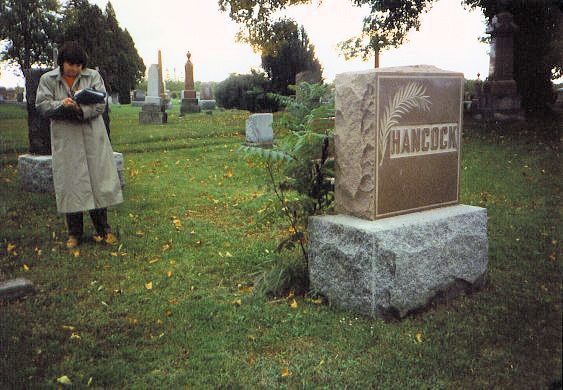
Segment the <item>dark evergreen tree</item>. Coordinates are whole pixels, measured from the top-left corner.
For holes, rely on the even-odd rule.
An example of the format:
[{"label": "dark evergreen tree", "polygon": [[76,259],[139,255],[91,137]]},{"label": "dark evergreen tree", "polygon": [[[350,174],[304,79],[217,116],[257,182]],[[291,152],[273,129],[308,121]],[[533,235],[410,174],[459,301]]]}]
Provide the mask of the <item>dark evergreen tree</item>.
[{"label": "dark evergreen tree", "polygon": [[98,67],[103,75],[108,92],[118,92],[120,103],[130,103],[130,91],[143,77],[145,70],[145,66],[136,49],[133,40],[127,30],[120,29],[112,4],[108,2],[104,14],[98,6],[89,4],[87,0],[72,0],[67,5],[64,12],[63,32],[59,41],[76,40],[89,55],[89,67]]},{"label": "dark evergreen tree", "polygon": [[268,75],[271,81],[271,87],[274,92],[285,95],[288,95],[292,93],[288,87],[290,85],[295,85],[296,77],[297,73],[304,71],[311,71],[315,73],[322,74],[322,68],[318,60],[315,56],[314,47],[310,42],[306,33],[303,27],[299,27],[293,20],[287,19],[281,19],[272,25],[266,39],[261,45],[262,55],[262,66]]}]

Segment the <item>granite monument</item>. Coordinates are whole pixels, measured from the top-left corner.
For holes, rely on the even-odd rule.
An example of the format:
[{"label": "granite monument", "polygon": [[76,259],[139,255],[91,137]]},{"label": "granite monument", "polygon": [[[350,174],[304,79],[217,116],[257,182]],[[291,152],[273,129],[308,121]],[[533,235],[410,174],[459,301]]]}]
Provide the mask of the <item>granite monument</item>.
[{"label": "granite monument", "polygon": [[328,297],[329,302],[338,307],[372,316],[400,318],[424,307],[436,297],[451,296],[480,287],[484,283],[487,267],[487,215],[485,209],[459,204],[459,182],[462,121],[463,77],[461,73],[444,71],[432,66],[421,65],[395,68],[382,68],[336,75],[335,82],[336,93],[335,146],[336,155],[335,208],[339,215],[312,217],[309,222],[309,269],[312,288]]}]

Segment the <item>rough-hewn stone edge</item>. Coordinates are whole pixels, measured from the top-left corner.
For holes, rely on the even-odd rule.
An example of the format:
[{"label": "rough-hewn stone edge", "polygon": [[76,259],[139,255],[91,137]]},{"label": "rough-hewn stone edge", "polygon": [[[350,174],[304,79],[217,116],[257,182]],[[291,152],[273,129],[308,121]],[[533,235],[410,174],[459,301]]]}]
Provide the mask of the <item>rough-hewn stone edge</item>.
[{"label": "rough-hewn stone edge", "polygon": [[[312,247],[311,240],[315,240],[315,232],[310,229],[317,229],[320,224],[324,224],[328,220],[343,229],[355,229],[361,231],[367,235],[388,230],[393,230],[408,225],[425,224],[471,214],[481,214],[480,218],[484,218],[485,226],[485,231],[480,233],[484,236],[485,246],[484,250],[488,258],[487,210],[479,207],[464,205],[456,205],[439,209],[435,209],[373,221],[361,219],[347,215],[333,215],[310,217],[309,222],[309,232],[310,248]],[[463,278],[456,278],[446,285],[436,286],[434,294],[427,297],[424,304],[412,309],[402,311],[392,306],[387,308],[377,307],[358,307],[350,309],[344,308],[340,309],[371,317],[377,317],[387,320],[399,320],[408,316],[424,312],[434,306],[446,303],[462,294],[471,294],[483,288],[487,281],[487,268],[488,260],[485,258],[485,269],[474,278],[467,280]],[[310,267],[313,262],[310,253]],[[322,287],[315,292],[322,293]],[[314,289],[314,283],[311,277],[311,284]],[[472,235],[475,232],[467,232]]]},{"label": "rough-hewn stone edge", "polygon": [[[53,177],[52,172],[52,155],[43,155],[23,154],[18,157],[18,174],[20,182],[20,187],[25,191],[39,193],[54,193]],[[124,169],[125,161],[122,153],[113,151],[113,155],[117,170],[121,188],[125,188],[125,176]],[[34,174],[30,173],[29,170],[35,170]]]},{"label": "rough-hewn stone edge", "polygon": [[25,296],[34,292],[34,286],[32,282],[24,278],[17,278],[4,281],[0,281],[0,301],[9,301],[21,298]]},{"label": "rough-hewn stone edge", "polygon": [[[391,307],[388,309],[378,308],[376,315],[381,318],[387,321],[392,321],[401,320],[407,317],[414,316],[424,313],[432,308],[446,304],[452,300],[457,299],[461,294],[470,295],[480,290],[486,285],[487,279],[487,272],[485,272],[472,283],[471,283],[466,280],[458,278],[448,285],[444,287],[431,296],[424,305],[415,309],[408,310],[403,313]],[[365,313],[359,313],[365,315]]]}]

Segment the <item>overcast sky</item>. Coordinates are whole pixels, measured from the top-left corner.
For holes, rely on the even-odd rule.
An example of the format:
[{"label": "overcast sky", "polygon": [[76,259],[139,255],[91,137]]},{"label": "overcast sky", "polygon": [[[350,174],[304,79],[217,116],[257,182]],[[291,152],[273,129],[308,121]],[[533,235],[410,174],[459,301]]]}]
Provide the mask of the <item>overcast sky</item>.
[{"label": "overcast sky", "polygon": [[[218,11],[217,0],[111,0],[121,27],[128,29],[147,68],[157,61],[157,51],[161,48],[165,78],[183,79],[183,69],[188,49],[192,54],[195,81],[221,81],[231,73],[248,73],[251,68],[260,68],[260,56],[247,45],[236,42],[235,37],[239,27],[225,14]],[[429,64],[447,70],[464,72],[466,78],[475,78],[478,72],[485,76],[488,72],[488,47],[477,40],[485,33],[485,19],[481,13],[464,9],[460,0],[439,0],[428,13],[422,16],[420,31],[409,32],[408,42],[399,48],[381,52],[380,67],[422,64]],[[368,69],[373,66],[373,59],[363,62],[359,60],[345,61],[337,47],[338,43],[359,33],[366,10],[351,6],[350,0],[323,0],[321,5],[315,0],[312,5],[292,7],[282,14],[294,18],[297,22],[304,25],[324,70],[324,79],[331,82],[337,73]],[[23,80],[2,65],[0,79],[0,86],[12,87],[23,84]],[[108,0],[88,0],[104,9]]]}]

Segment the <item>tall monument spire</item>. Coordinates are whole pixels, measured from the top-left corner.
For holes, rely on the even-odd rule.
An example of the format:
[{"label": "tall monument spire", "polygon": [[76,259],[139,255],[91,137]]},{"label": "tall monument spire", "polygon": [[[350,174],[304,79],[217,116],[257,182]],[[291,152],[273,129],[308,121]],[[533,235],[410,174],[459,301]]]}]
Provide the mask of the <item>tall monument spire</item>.
[{"label": "tall monument spire", "polygon": [[163,77],[163,71],[162,58],[161,51],[159,48],[158,53],[158,58],[159,78],[159,96],[164,99],[165,97],[165,89]]}]

